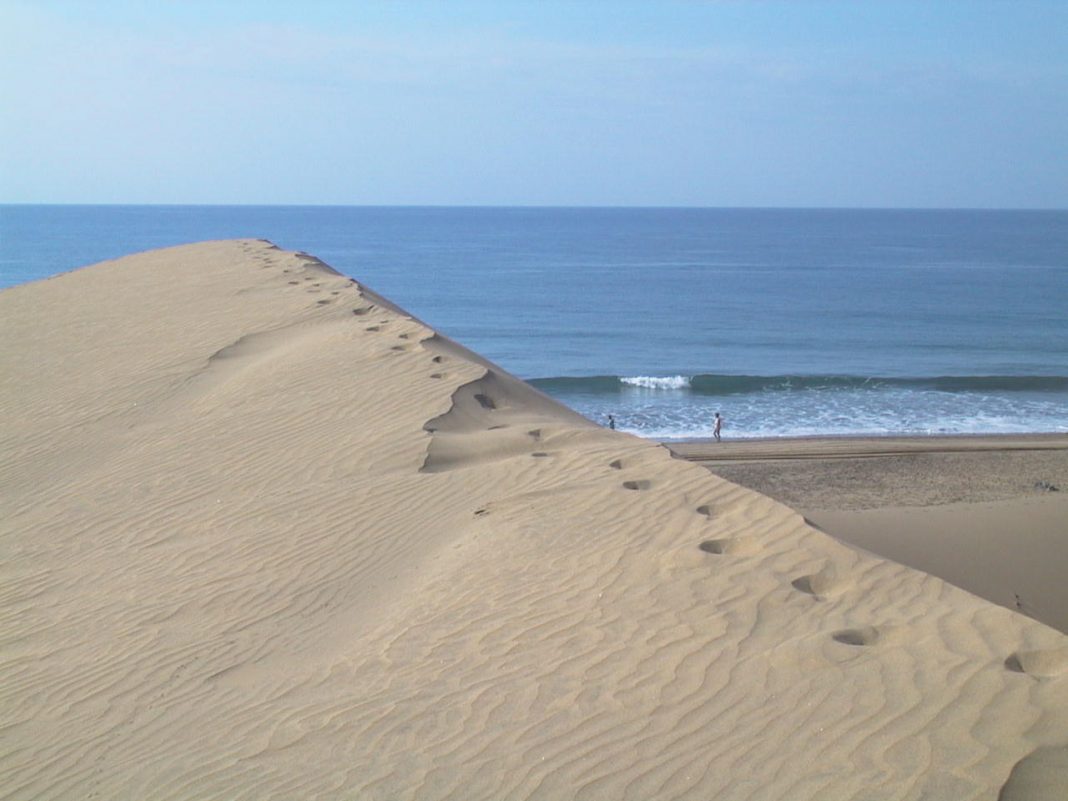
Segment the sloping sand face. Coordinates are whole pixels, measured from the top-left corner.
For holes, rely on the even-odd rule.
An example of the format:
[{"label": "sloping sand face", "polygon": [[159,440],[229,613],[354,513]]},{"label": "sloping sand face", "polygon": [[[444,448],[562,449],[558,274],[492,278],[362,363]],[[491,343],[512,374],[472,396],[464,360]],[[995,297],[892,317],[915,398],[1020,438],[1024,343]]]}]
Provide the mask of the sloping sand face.
[{"label": "sloping sand face", "polygon": [[1068,731],[1068,637],[919,572],[852,551],[807,526],[797,513],[638,439],[596,428],[312,258],[256,240],[199,244],[134,256],[0,293],[2,592],[0,795],[5,798],[636,799],[982,799],[1059,797]]}]

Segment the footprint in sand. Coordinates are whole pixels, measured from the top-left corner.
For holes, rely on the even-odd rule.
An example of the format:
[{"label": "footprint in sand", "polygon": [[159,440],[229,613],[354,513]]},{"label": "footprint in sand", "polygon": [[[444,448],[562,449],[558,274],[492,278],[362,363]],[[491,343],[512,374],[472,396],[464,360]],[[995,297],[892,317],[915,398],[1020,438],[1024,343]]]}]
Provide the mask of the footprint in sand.
[{"label": "footprint in sand", "polygon": [[437,355],[432,358],[432,362],[439,364],[446,360],[442,355]]},{"label": "footprint in sand", "polygon": [[444,378],[444,374],[442,373],[433,373],[428,376],[432,379],[442,379]]},{"label": "footprint in sand", "polygon": [[352,310],[354,315],[361,316],[367,314],[372,311],[373,307],[362,307],[358,308],[355,308]]},{"label": "footprint in sand", "polygon": [[530,455],[535,458],[544,458],[549,456],[550,454],[546,452],[534,452]]},{"label": "footprint in sand", "polygon": [[839,578],[835,569],[829,565],[817,572],[802,576],[792,580],[791,584],[796,590],[809,595],[816,599],[821,600],[840,594],[848,588],[849,583]]},{"label": "footprint in sand", "polygon": [[881,633],[876,627],[870,626],[854,628],[840,630],[832,634],[832,639],[836,642],[846,645],[857,647],[864,647],[872,645],[881,639]]},{"label": "footprint in sand", "polygon": [[711,506],[706,504],[700,506],[695,509],[696,513],[697,513],[710,519],[713,515],[713,511]]},{"label": "footprint in sand", "polygon": [[1021,673],[1040,678],[1051,678],[1068,673],[1068,647],[1063,648],[1024,650],[1016,651],[1005,660],[1005,667],[1012,672]]},{"label": "footprint in sand", "polygon": [[642,491],[650,489],[652,486],[652,482],[648,480],[632,480],[621,483],[624,489],[636,491]]},{"label": "footprint in sand", "polygon": [[541,429],[535,429],[527,432],[527,435],[531,437],[535,441],[541,441],[542,433]]},{"label": "footprint in sand", "polygon": [[760,550],[756,541],[751,537],[739,537],[737,538],[728,538],[712,539],[701,542],[698,547],[703,552],[716,555],[723,555],[744,556],[754,554]]},{"label": "footprint in sand", "polygon": [[715,540],[707,540],[700,543],[699,549],[706,553],[721,555],[729,552],[731,546],[732,540],[728,539],[719,539]]},{"label": "footprint in sand", "polygon": [[612,469],[619,470],[623,470],[623,460],[618,459],[610,462],[608,466]]},{"label": "footprint in sand", "polygon": [[376,332],[381,330],[379,325],[374,325],[367,327],[365,330],[369,332]]},{"label": "footprint in sand", "polygon": [[474,395],[474,398],[484,409],[493,410],[497,408],[495,403],[489,396],[480,393]]}]

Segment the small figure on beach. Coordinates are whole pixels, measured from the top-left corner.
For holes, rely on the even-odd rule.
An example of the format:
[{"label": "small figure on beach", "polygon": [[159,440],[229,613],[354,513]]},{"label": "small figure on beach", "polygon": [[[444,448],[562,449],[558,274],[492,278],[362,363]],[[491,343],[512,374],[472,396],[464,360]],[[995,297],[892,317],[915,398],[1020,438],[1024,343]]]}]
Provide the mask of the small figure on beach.
[{"label": "small figure on beach", "polygon": [[613,414],[607,414],[609,428],[612,430],[615,430],[615,420]]},{"label": "small figure on beach", "polygon": [[719,412],[715,412],[713,435],[717,442],[721,441],[721,432],[723,420]]}]

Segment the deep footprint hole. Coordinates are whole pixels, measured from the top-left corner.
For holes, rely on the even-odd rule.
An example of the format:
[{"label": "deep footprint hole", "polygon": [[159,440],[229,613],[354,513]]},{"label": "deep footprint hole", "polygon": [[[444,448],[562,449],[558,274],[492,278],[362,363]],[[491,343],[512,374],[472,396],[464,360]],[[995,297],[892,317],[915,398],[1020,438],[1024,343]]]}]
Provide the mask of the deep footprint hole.
[{"label": "deep footprint hole", "polygon": [[818,574],[806,575],[793,580],[791,584],[796,590],[814,596],[822,596],[829,592],[833,587],[833,582],[832,582]]},{"label": "deep footprint hole", "polygon": [[836,594],[843,588],[843,583],[837,579],[835,571],[828,567],[817,572],[800,576],[791,582],[792,587],[801,592],[812,596],[818,600],[822,600],[828,596]]},{"label": "deep footprint hole", "polygon": [[720,540],[708,540],[703,542],[698,546],[701,551],[712,554],[721,555],[726,553],[729,546],[728,541]]},{"label": "deep footprint hole", "polygon": [[1005,660],[1004,665],[1010,671],[1041,678],[1052,678],[1068,672],[1068,647],[1063,648],[1024,650],[1014,652]]},{"label": "deep footprint hole", "polygon": [[791,584],[794,588],[804,593],[814,595],[817,593],[812,586],[812,581],[810,576],[803,576],[792,581]]},{"label": "deep footprint hole", "polygon": [[837,642],[842,644],[859,647],[868,646],[874,644],[879,638],[879,632],[873,627],[865,627],[861,628],[845,629],[834,633],[831,638]]}]

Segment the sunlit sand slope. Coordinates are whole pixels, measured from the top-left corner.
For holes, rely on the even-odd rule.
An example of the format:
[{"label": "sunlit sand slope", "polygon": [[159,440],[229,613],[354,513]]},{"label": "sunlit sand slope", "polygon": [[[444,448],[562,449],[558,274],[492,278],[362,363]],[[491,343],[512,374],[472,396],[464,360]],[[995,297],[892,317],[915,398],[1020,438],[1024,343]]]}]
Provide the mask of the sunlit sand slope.
[{"label": "sunlit sand slope", "polygon": [[201,244],[138,255],[0,293],[0,502],[1,506],[0,797],[18,799],[721,799],[1063,799],[1068,731],[1068,637],[916,571],[842,547],[775,501],[726,482],[646,441],[594,427],[311,257],[252,240]]}]

